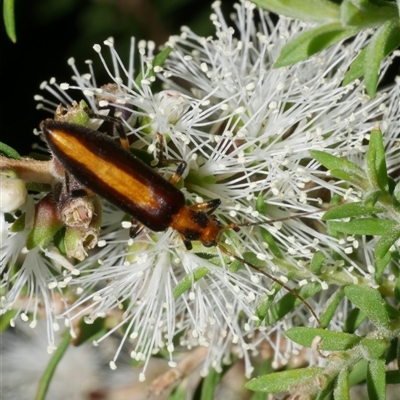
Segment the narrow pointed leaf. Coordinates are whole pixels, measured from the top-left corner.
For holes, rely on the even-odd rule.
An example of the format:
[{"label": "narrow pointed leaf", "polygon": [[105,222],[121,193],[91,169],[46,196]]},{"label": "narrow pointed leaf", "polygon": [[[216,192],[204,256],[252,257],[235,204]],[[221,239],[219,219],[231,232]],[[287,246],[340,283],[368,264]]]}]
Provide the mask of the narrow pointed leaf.
[{"label": "narrow pointed leaf", "polygon": [[345,287],[345,293],[347,298],[357,307],[366,314],[373,324],[377,326],[382,328],[389,329],[389,317],[386,310],[385,306],[385,302],[377,289],[367,288],[355,285],[352,285]]},{"label": "narrow pointed leaf", "polygon": [[366,179],[367,177],[364,170],[356,164],[351,162],[344,158],[340,158],[325,152],[317,150],[311,150],[310,152],[311,156],[315,159],[326,168],[329,170],[342,170],[350,175],[354,175],[363,178],[361,179]]},{"label": "narrow pointed leaf", "polygon": [[[382,232],[384,233],[376,245],[375,250],[375,256],[377,260],[382,259],[386,254],[389,250],[392,245],[399,239],[400,235],[400,228],[394,220],[392,225],[388,224],[388,228],[386,232]],[[381,221],[389,221],[387,220],[378,220]]]},{"label": "narrow pointed leaf", "polygon": [[323,372],[324,368],[314,367],[312,368],[302,368],[274,373],[256,378],[251,380],[245,384],[245,388],[256,391],[275,393],[283,392],[289,390],[293,386],[314,378]]},{"label": "narrow pointed leaf", "polygon": [[4,143],[0,142],[0,153],[7,157],[8,158],[16,159],[20,159],[21,157],[18,152],[11,147]]},{"label": "narrow pointed leaf", "polygon": [[345,75],[342,85],[345,86],[355,80],[363,76],[364,74],[364,67],[366,51],[365,47],[358,55],[354,60],[351,65],[350,68]]},{"label": "narrow pointed leaf", "polygon": [[323,220],[340,219],[359,216],[368,215],[379,213],[384,211],[383,207],[379,207],[379,205],[374,207],[370,207],[363,202],[355,202],[353,203],[348,203],[340,205],[325,212],[322,218]]},{"label": "narrow pointed leaf", "polygon": [[384,23],[375,33],[367,47],[366,50],[364,65],[364,75],[367,92],[371,97],[375,96],[379,75],[380,63],[388,54],[400,45],[400,28],[399,19],[391,20]]},{"label": "narrow pointed leaf", "polygon": [[386,383],[385,366],[385,362],[383,358],[378,360],[373,360],[368,363],[367,376],[367,381],[368,395],[370,400],[386,400]]},{"label": "narrow pointed leaf", "polygon": [[306,347],[312,347],[314,339],[318,336],[322,339],[318,345],[319,350],[336,351],[343,351],[353,347],[360,341],[360,337],[352,334],[340,332],[335,332],[318,328],[294,327],[286,331],[286,336],[293,341]]},{"label": "narrow pointed leaf", "polygon": [[6,30],[7,34],[11,41],[15,43],[17,39],[16,38],[15,21],[14,4],[14,0],[3,0],[3,17]]},{"label": "narrow pointed leaf", "polygon": [[[272,324],[284,317],[286,315],[302,302],[301,300],[290,293],[288,293],[285,295],[276,302],[270,310],[270,317],[269,323]],[[313,282],[315,283],[310,283],[302,287],[296,292],[300,295],[305,299],[306,299],[321,291],[322,289],[321,284]]]},{"label": "narrow pointed leaf", "polygon": [[383,235],[389,231],[391,231],[395,228],[397,224],[395,221],[382,219],[372,218],[365,218],[361,219],[355,219],[347,222],[339,221],[330,221],[329,226],[333,230],[353,235]]},{"label": "narrow pointed leaf", "polygon": [[323,0],[305,0],[301,1],[295,0],[254,0],[255,3],[264,9],[296,19],[308,21],[338,21],[340,16],[340,7],[331,1]]},{"label": "narrow pointed leaf", "polygon": [[[152,77],[155,76],[154,67],[162,67],[164,64],[167,58],[172,50],[172,49],[173,48],[167,47],[166,48],[156,55],[153,60],[151,66],[145,75],[147,80],[148,79]],[[142,72],[140,72],[137,77],[136,76],[135,82],[140,88],[142,84],[141,82],[143,78]]]},{"label": "narrow pointed leaf", "polygon": [[334,400],[350,400],[349,385],[349,371],[346,367],[340,371],[340,372],[337,379],[336,380],[333,395]]},{"label": "narrow pointed leaf", "polygon": [[325,256],[322,251],[317,251],[313,256],[310,266],[310,270],[312,274],[317,275],[319,274],[325,260]]},{"label": "narrow pointed leaf", "polygon": [[348,313],[345,323],[343,327],[343,332],[350,333],[354,333],[365,319],[367,318],[367,315],[359,309],[355,308]]},{"label": "narrow pointed leaf", "polygon": [[59,343],[57,348],[53,354],[39,382],[39,384],[35,399],[36,400],[43,400],[46,398],[46,394],[51,382],[52,378],[57,367],[59,363],[62,359],[69,346],[71,337],[69,331],[65,332],[61,343]]},{"label": "narrow pointed leaf", "polygon": [[372,130],[370,138],[369,149],[366,156],[368,173],[368,177],[374,188],[379,189],[385,194],[387,194],[389,190],[387,171],[386,164],[385,151],[382,134],[380,130]]},{"label": "narrow pointed leaf", "polygon": [[173,298],[177,298],[192,287],[194,283],[201,279],[210,272],[208,268],[204,267],[200,267],[196,269],[191,273],[186,275],[182,280],[178,282],[173,292]]},{"label": "narrow pointed leaf", "polygon": [[343,288],[339,288],[336,292],[332,294],[332,295],[325,304],[323,310],[320,314],[320,320],[322,327],[327,327],[332,319],[336,313],[336,310],[341,301],[344,297],[344,290]]},{"label": "narrow pointed leaf", "polygon": [[312,55],[332,45],[357,33],[359,29],[351,28],[343,28],[340,22],[334,22],[332,23],[328,23],[309,30],[297,36],[284,46],[277,61],[274,65],[274,68],[278,68],[291,65],[299,61],[307,59]]}]

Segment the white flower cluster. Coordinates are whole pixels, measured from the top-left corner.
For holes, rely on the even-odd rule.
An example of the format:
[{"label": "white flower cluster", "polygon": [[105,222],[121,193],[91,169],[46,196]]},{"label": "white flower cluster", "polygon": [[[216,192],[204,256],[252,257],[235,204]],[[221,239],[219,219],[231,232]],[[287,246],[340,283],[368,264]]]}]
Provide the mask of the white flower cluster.
[{"label": "white flower cluster", "polygon": [[[110,38],[103,43],[111,51],[112,70],[105,63],[100,45],[93,46],[109,74],[109,85],[100,87],[96,83],[91,61],[87,62],[90,72],[82,75],[71,58],[70,64],[74,71],[74,83],[58,85],[54,79],[42,86],[56,98],[55,103],[37,95],[42,107],[52,110],[61,102],[68,106],[72,101],[71,93],[75,89],[75,101],[85,96],[92,110],[100,113],[112,106],[122,118],[133,148],[158,156],[158,132],[163,137],[165,158],[186,161],[188,166],[182,177],[182,190],[188,202],[199,203],[208,199],[219,198],[222,205],[214,212],[223,223],[243,223],[284,218],[298,213],[315,211],[334,194],[355,199],[359,194],[328,177],[308,152],[313,149],[325,150],[361,163],[367,147],[368,134],[377,120],[381,121],[389,153],[389,170],[394,168],[399,151],[393,149],[399,126],[399,85],[379,93],[373,101],[368,98],[360,81],[344,88],[341,84],[344,75],[355,55],[366,43],[368,36],[360,33],[351,43],[336,45],[307,61],[288,68],[274,69],[273,64],[285,43],[304,28],[303,24],[282,18],[276,23],[248,1],[240,1],[233,16],[233,25],[222,15],[219,2],[214,3],[211,19],[216,29],[215,37],[200,37],[186,27],[166,44],[173,49],[162,66],[154,66],[154,44],[139,42],[139,71],[134,70],[135,43],[133,39],[128,68],[120,59]],[[290,344],[278,350],[282,335],[281,325],[287,328],[299,323],[309,324],[305,307],[297,308],[275,326],[267,326],[255,311],[273,293],[271,281],[245,264],[237,270],[220,248],[206,249],[196,242],[192,251],[186,250],[179,235],[171,229],[157,234],[147,230],[133,240],[128,238],[124,213],[105,203],[101,238],[97,251],[74,267],[80,274],[65,273],[58,283],[58,289],[66,286],[77,299],[63,314],[72,320],[83,316],[87,323],[117,313],[119,320],[105,337],[123,327],[123,342],[129,341],[132,348],[131,357],[144,363],[144,371],[151,355],[163,350],[170,354],[170,365],[175,366],[175,348],[188,349],[202,345],[209,350],[203,366],[204,375],[211,366],[218,370],[234,354],[244,358],[248,376],[252,370],[250,356],[256,354],[260,343],[267,341],[275,351],[275,363],[284,362],[291,354]],[[337,271],[342,283],[362,279],[369,280],[370,250],[359,251],[358,240],[339,241],[328,234],[319,220],[321,214],[313,213],[308,218],[285,221],[268,226],[264,236],[256,228],[244,227],[238,232],[225,232],[221,243],[239,256],[251,252],[277,278],[286,282],[288,277],[303,285],[319,284],[325,290]],[[27,314],[13,294],[16,290],[22,296],[22,286],[28,285],[29,308],[35,311],[34,301],[45,303],[54,301],[48,284],[55,279],[45,274],[48,262],[41,249],[30,249],[16,276],[7,271],[6,263],[14,263],[23,246],[25,231],[11,235],[3,242],[0,271],[3,309],[17,308],[21,317]],[[325,256],[325,279],[312,274],[308,266],[316,250]],[[330,291],[325,291],[311,302],[317,314],[328,298]],[[167,178],[173,171],[174,163],[157,171]],[[153,87],[156,80],[163,81],[164,90],[155,94]],[[265,203],[265,214],[256,203],[261,197]],[[110,365],[114,369],[121,346]],[[48,316],[57,314],[50,306],[46,310]],[[193,282],[177,293],[188,279]],[[338,316],[333,325],[343,323]],[[358,251],[357,261],[350,255]]]}]

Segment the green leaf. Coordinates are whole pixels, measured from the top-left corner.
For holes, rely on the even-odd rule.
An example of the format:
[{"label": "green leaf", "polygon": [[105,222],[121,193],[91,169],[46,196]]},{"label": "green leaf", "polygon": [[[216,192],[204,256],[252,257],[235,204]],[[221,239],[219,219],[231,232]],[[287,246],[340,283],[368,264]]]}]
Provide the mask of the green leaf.
[{"label": "green leaf", "polygon": [[330,173],[334,176],[336,171],[341,171],[346,174],[350,177],[349,181],[360,187],[364,186],[367,181],[367,177],[365,171],[360,167],[344,158],[337,157],[325,152],[316,150],[311,150],[310,152],[311,156],[315,159],[326,168],[332,172]]},{"label": "green leaf", "polygon": [[383,235],[397,226],[397,222],[390,220],[374,218],[364,218],[360,219],[355,219],[347,222],[339,221],[330,221],[329,224],[330,229],[348,234],[355,235]]},{"label": "green leaf", "polygon": [[[397,301],[400,302],[400,276],[398,277],[397,278],[394,290],[394,296]],[[399,365],[400,367],[400,362]]]},{"label": "green leaf", "polygon": [[[159,67],[163,66],[170,53],[173,49],[169,47],[167,47],[164,49],[159,53],[155,56],[152,62],[152,66],[148,68],[148,69],[145,74],[146,79],[150,79],[151,77],[155,76],[154,67]],[[141,71],[137,76],[135,80],[135,83],[141,88],[142,84],[143,75]]]},{"label": "green leaf", "polygon": [[343,368],[339,373],[337,380],[336,378],[335,386],[333,394],[334,399],[337,400],[350,400],[349,385],[349,371],[347,368]]},{"label": "green leaf", "polygon": [[201,395],[200,400],[211,400],[215,399],[215,391],[218,384],[222,377],[222,374],[217,372],[214,368],[211,368],[208,373],[206,377],[203,380],[201,388]]},{"label": "green leaf", "polygon": [[352,333],[353,333],[357,330],[360,325],[367,317],[367,315],[359,309],[357,308],[356,308],[351,310],[348,314],[343,328],[343,332]]},{"label": "green leaf", "polygon": [[367,288],[355,285],[352,285],[345,287],[345,294],[350,301],[357,307],[366,314],[373,324],[377,326],[382,328],[389,329],[389,317],[386,310],[385,306],[385,302],[377,289]]},{"label": "green leaf", "polygon": [[343,87],[355,80],[363,76],[364,72],[365,57],[366,53],[366,48],[364,48],[358,55],[354,60],[351,65],[349,71],[345,74],[344,79],[342,83]]},{"label": "green leaf", "polygon": [[396,20],[390,20],[384,23],[373,36],[366,49],[364,64],[364,70],[365,84],[367,92],[372,98],[375,96],[378,82],[380,63],[388,54],[400,45],[400,27],[398,19]]},{"label": "green leaf", "polygon": [[[376,245],[375,250],[375,256],[377,260],[379,260],[383,258],[389,250],[391,246],[395,243],[400,236],[400,226],[397,225],[395,221],[391,221],[394,223],[394,226],[388,227],[387,231],[382,236]],[[388,220],[384,220],[382,221],[386,221]]]},{"label": "green leaf", "polygon": [[377,259],[375,261],[375,279],[378,284],[382,284],[382,280],[383,272],[389,263],[391,259],[392,256],[390,252],[387,252],[385,256],[383,258]]},{"label": "green leaf", "polygon": [[173,298],[177,298],[192,287],[194,283],[201,279],[205,276],[210,272],[208,268],[204,267],[200,267],[198,268],[197,268],[178,282],[173,292]]},{"label": "green leaf", "polygon": [[340,19],[344,26],[356,26],[363,29],[379,26],[387,21],[387,20],[392,19],[397,16],[398,12],[396,6],[388,1],[364,0],[344,0],[341,5],[340,10]]},{"label": "green leaf", "polygon": [[93,323],[89,323],[85,322],[85,318],[80,318],[78,326],[79,326],[78,335],[73,341],[74,346],[78,346],[84,343],[94,339],[102,335],[106,332],[105,322],[105,318],[99,318],[94,319]]},{"label": "green leaf", "polygon": [[385,362],[383,358],[378,360],[373,360],[368,363],[367,376],[367,381],[368,395],[370,400],[386,400],[386,383],[385,366]]},{"label": "green leaf", "polygon": [[340,10],[339,6],[330,1],[324,0],[305,0],[301,1],[295,0],[254,0],[253,2],[263,8],[278,14],[281,14],[296,19],[319,22],[328,21],[338,21],[340,14]]},{"label": "green leaf", "polygon": [[63,336],[62,340],[53,354],[39,382],[39,386],[34,400],[45,400],[47,391],[54,373],[59,363],[66,352],[70,343],[71,336],[69,332],[70,331],[66,331]]},{"label": "green leaf", "polygon": [[0,153],[4,155],[5,157],[15,159],[21,159],[21,157],[18,152],[11,147],[6,144],[2,142],[0,142]]},{"label": "green leaf", "polygon": [[368,177],[373,187],[377,190],[379,189],[385,194],[389,193],[389,188],[386,164],[385,151],[382,134],[380,130],[374,129],[371,133],[370,137],[369,148],[366,157],[367,165]]},{"label": "green leaf", "polygon": [[4,332],[10,325],[10,321],[14,318],[17,313],[17,310],[10,310],[8,311],[7,311],[3,314],[0,315],[0,333]]},{"label": "green leaf", "polygon": [[359,216],[368,215],[379,213],[384,211],[384,208],[379,206],[371,207],[363,202],[354,202],[352,203],[347,203],[328,210],[325,213],[322,218],[322,220],[340,219]]},{"label": "green leaf", "polygon": [[[266,228],[260,227],[260,231],[262,236],[264,240],[268,245],[269,250],[273,253],[273,255],[279,259],[283,259],[284,257],[281,251],[275,241],[273,236]],[[256,204],[256,209],[261,215],[266,216],[267,214],[266,209],[266,205],[263,196],[258,196]]]},{"label": "green leaf", "polygon": [[344,290],[343,288],[339,288],[327,301],[324,306],[323,310],[320,314],[320,320],[322,327],[327,327],[334,316],[337,308],[339,304],[344,297]]},{"label": "green leaf", "polygon": [[3,17],[6,30],[8,36],[13,43],[15,43],[17,39],[16,38],[15,21],[14,4],[14,0],[4,0],[3,5]]},{"label": "green leaf", "polygon": [[368,359],[368,360],[373,359],[379,359],[385,356],[385,354],[389,346],[387,341],[380,339],[362,339],[360,343],[364,348],[363,351],[364,357]]},{"label": "green leaf", "polygon": [[255,315],[259,318],[259,322],[257,323],[261,324],[267,316],[268,312],[270,309],[276,295],[282,287],[282,286],[277,283],[276,283],[268,290],[273,293],[260,300],[256,307],[255,311]]},{"label": "green leaf", "polygon": [[318,345],[318,349],[330,351],[343,351],[352,348],[360,341],[360,337],[348,333],[336,332],[318,328],[299,327],[295,327],[286,331],[286,336],[293,341],[306,347],[312,347],[314,339],[318,336],[322,339]]},{"label": "green leaf", "polygon": [[367,371],[367,364],[368,366],[367,360],[363,359],[362,360],[355,364],[351,371],[350,370],[349,379],[349,383],[350,387],[352,387],[357,384],[365,382]]},{"label": "green leaf", "polygon": [[250,390],[257,391],[275,393],[283,392],[289,390],[293,386],[298,385],[308,380],[310,380],[316,377],[324,371],[324,368],[315,367],[310,368],[302,368],[274,373],[255,378],[246,383],[245,387]]},{"label": "green leaf", "polygon": [[[272,324],[281,319],[291,311],[297,306],[303,302],[291,293],[287,293],[274,304],[270,309],[270,317],[269,323]],[[313,282],[306,285],[300,288],[297,292],[300,296],[306,299],[321,291],[322,289],[321,285],[317,282]]]},{"label": "green leaf", "polygon": [[320,274],[320,271],[323,264],[325,260],[325,256],[322,251],[317,251],[313,256],[313,257],[310,264],[310,270],[312,274],[316,275]]},{"label": "green leaf", "polygon": [[358,32],[358,29],[350,28],[343,28],[340,22],[333,22],[309,30],[297,36],[284,46],[279,56],[278,60],[274,63],[274,68],[278,68],[291,65],[299,61],[304,60],[316,53],[342,40],[354,35]]}]

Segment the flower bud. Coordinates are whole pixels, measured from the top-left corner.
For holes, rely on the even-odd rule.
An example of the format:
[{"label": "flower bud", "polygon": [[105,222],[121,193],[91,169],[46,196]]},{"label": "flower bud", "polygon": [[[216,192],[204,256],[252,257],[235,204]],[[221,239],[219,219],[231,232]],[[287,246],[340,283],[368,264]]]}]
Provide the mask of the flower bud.
[{"label": "flower bud", "polygon": [[25,203],[27,192],[24,181],[16,177],[15,173],[11,171],[5,171],[0,173],[0,211],[5,213],[9,213],[15,211],[19,208]]}]

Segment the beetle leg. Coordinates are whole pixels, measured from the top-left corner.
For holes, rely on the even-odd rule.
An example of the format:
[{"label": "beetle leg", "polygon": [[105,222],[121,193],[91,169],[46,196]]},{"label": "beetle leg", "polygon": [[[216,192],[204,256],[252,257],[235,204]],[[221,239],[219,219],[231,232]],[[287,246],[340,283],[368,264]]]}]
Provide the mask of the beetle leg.
[{"label": "beetle leg", "polygon": [[121,145],[124,149],[129,151],[129,142],[120,119],[115,117],[97,114],[92,110],[89,108],[85,108],[85,113],[91,118],[101,119],[112,124],[112,127],[108,133],[111,136],[115,136],[115,134],[118,134],[120,142]]},{"label": "beetle leg", "polygon": [[221,203],[220,199],[213,199],[208,201],[196,204],[191,205],[189,208],[195,211],[200,211],[204,212],[208,215],[212,214],[220,205]]},{"label": "beetle leg", "polygon": [[164,151],[163,138],[161,134],[157,132],[157,137],[159,141],[159,148],[158,153],[159,163],[162,165],[166,165],[170,163],[173,163],[178,164],[177,170],[175,172],[171,177],[169,181],[171,184],[175,185],[181,178],[184,172],[187,167],[187,163],[183,160],[175,159],[166,159],[164,155]]},{"label": "beetle leg", "polygon": [[131,218],[131,225],[130,229],[129,234],[131,238],[135,238],[140,232],[142,232],[145,227],[145,226],[136,219],[135,218]]}]

